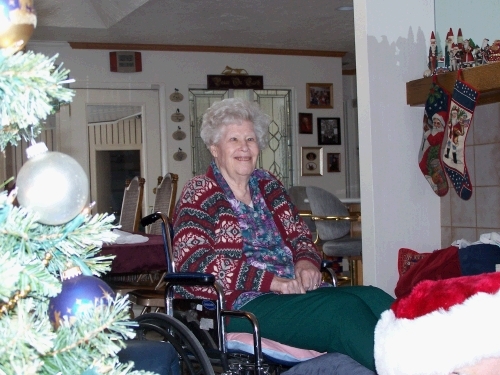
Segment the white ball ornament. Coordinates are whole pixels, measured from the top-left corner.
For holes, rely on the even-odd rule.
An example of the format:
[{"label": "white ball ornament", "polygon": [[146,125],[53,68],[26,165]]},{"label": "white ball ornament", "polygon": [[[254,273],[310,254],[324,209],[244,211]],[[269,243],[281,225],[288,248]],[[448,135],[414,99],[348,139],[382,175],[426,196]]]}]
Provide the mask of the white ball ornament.
[{"label": "white ball ornament", "polygon": [[40,223],[50,225],[60,225],[68,222],[81,213],[87,203],[89,196],[88,179],[83,169],[77,161],[68,155],[58,152],[49,152],[44,143],[37,143],[27,149],[28,159],[19,172],[16,180],[17,192],[17,199],[22,206],[30,209],[38,214]]}]

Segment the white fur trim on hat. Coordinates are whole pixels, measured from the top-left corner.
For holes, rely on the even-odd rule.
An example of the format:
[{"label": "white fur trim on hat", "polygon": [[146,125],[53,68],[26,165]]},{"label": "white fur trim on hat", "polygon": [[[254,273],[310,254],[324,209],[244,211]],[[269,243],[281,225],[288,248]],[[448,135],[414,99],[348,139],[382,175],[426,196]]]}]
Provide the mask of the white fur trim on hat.
[{"label": "white fur trim on hat", "polygon": [[374,351],[377,374],[382,375],[448,375],[455,370],[467,365],[473,365],[485,358],[500,357],[500,291],[494,294],[490,294],[482,292],[475,294],[460,304],[453,306],[448,310],[440,309],[414,319],[396,319],[393,310],[388,310],[383,313],[375,329],[375,344]]}]

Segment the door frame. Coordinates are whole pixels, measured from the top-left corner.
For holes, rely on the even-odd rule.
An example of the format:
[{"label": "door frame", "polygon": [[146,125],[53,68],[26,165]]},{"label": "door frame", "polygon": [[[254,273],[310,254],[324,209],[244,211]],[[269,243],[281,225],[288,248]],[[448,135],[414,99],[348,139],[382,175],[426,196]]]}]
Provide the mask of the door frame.
[{"label": "door frame", "polygon": [[59,124],[57,131],[57,142],[59,151],[72,156],[80,163],[89,177],[90,196],[93,200],[97,195],[94,185],[95,176],[92,176],[91,159],[89,151],[88,128],[86,111],[87,105],[135,105],[142,107],[142,135],[141,170],[146,182],[144,193],[143,216],[147,212],[148,208],[153,206],[154,200],[153,187],[156,186],[157,176],[165,174],[168,168],[163,161],[167,154],[166,148],[168,143],[162,141],[166,137],[162,130],[160,114],[161,113],[160,91],[157,87],[153,89],[119,89],[101,88],[81,89],[75,88],[75,95],[70,105],[62,107]]}]

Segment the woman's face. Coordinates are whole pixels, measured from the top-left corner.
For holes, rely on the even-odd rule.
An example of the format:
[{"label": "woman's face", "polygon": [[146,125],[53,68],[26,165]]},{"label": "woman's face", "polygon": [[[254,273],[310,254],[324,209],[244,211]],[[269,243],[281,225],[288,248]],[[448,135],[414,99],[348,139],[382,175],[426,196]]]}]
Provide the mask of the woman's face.
[{"label": "woman's face", "polygon": [[217,144],[209,146],[212,155],[215,159],[216,164],[226,178],[228,177],[234,180],[242,178],[248,178],[254,170],[256,165],[259,150],[253,124],[249,121],[243,121],[241,125],[235,124],[224,126],[222,130],[222,136]]}]

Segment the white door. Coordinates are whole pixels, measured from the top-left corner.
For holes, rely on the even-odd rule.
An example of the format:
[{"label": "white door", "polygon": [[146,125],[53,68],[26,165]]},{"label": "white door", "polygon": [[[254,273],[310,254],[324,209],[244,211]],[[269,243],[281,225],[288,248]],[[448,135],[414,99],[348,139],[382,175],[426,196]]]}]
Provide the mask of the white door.
[{"label": "white door", "polygon": [[[57,150],[72,156],[80,163],[89,177],[91,202],[97,200],[99,195],[96,186],[96,163],[99,159],[94,153],[90,151],[87,112],[87,106],[95,105],[118,106],[123,105],[132,106],[140,106],[142,110],[141,116],[142,122],[140,154],[141,154],[141,174],[146,180],[144,191],[143,217],[154,204],[154,196],[152,189],[156,186],[157,178],[162,174],[161,156],[162,152],[161,145],[159,110],[159,98],[157,90],[117,90],[95,89],[75,89],[75,96],[70,105],[61,107],[60,118],[57,130]],[[116,149],[116,145],[109,148]]]}]

